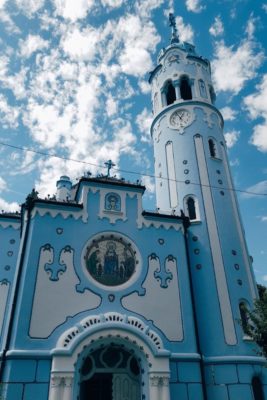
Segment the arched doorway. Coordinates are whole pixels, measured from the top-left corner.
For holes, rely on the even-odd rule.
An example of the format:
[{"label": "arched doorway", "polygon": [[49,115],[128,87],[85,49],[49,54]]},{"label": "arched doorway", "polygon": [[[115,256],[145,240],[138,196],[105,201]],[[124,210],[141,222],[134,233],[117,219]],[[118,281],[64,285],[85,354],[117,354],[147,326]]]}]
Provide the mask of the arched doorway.
[{"label": "arched doorway", "polygon": [[86,400],[91,399],[98,400],[141,400],[141,385],[140,368],[139,363],[133,352],[128,351],[118,345],[112,344],[106,347],[102,347],[88,354],[83,358],[80,370],[80,391],[79,400]]},{"label": "arched doorway", "polygon": [[[53,356],[50,379],[49,400],[99,400],[99,398],[87,394],[95,385],[99,388],[106,385],[107,389],[102,391],[100,399],[129,400],[154,399],[170,400],[169,383],[169,358],[170,354],[164,347],[160,336],[143,321],[134,316],[121,314],[117,312],[108,313],[88,316],[62,333],[53,352]],[[130,393],[128,397],[119,397],[120,393]],[[128,391],[129,386],[134,387],[135,391]]]}]

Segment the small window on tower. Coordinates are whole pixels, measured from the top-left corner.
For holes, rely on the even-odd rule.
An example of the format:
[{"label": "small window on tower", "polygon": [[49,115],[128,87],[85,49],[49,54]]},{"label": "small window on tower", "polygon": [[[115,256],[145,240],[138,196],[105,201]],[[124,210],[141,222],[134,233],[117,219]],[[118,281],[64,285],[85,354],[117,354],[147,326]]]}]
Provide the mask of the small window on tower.
[{"label": "small window on tower", "polygon": [[184,198],[184,205],[185,215],[189,217],[190,221],[198,221],[200,220],[198,203],[197,200],[194,195],[189,195]]},{"label": "small window on tower", "polygon": [[194,220],[196,219],[196,215],[195,202],[193,198],[191,197],[190,196],[187,200],[188,213],[189,215],[190,220]]},{"label": "small window on tower", "polygon": [[249,330],[248,327],[248,321],[249,317],[248,316],[247,305],[243,302],[242,301],[239,305],[239,309],[241,320],[241,324],[244,334],[248,335]]},{"label": "small window on tower", "polygon": [[214,158],[218,157],[217,156],[216,145],[214,140],[213,139],[209,139],[208,141],[209,147],[210,156]]},{"label": "small window on tower", "polygon": [[172,83],[170,82],[168,82],[166,88],[166,97],[167,105],[173,104],[176,99],[176,96],[175,89]]},{"label": "small window on tower", "polygon": [[191,87],[189,83],[189,79],[187,77],[183,77],[182,79],[181,77],[180,86],[181,98],[184,100],[191,100],[192,98],[192,92]]}]

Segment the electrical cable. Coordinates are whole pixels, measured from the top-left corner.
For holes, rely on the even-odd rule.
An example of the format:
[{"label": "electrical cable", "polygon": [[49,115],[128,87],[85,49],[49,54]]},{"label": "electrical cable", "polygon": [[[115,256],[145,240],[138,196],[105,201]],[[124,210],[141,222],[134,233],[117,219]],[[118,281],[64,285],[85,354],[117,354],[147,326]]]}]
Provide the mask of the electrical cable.
[{"label": "electrical cable", "polygon": [[[13,145],[1,142],[0,141],[0,145],[22,151],[29,152],[44,156],[50,158],[57,158],[65,161],[69,161],[83,164],[100,168],[107,168],[101,165],[81,160],[74,159],[53,154],[20,146]],[[112,168],[116,172],[124,173],[141,176],[142,177],[146,177],[164,180],[180,183],[186,184],[186,181],[178,180],[146,173],[143,173],[124,169]],[[207,185],[195,182],[190,182],[191,186],[192,185],[203,187],[209,187],[209,188],[225,190],[242,193],[255,196],[267,196],[267,193],[259,193],[240,189],[228,188],[221,186]]]}]

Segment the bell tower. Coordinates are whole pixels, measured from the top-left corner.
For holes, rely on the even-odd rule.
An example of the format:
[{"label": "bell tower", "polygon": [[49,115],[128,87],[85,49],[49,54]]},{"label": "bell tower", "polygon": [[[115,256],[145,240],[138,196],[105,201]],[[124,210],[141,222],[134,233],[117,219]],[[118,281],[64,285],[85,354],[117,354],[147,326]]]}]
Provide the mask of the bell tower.
[{"label": "bell tower", "polygon": [[242,305],[253,306],[253,299],[258,295],[246,243],[235,192],[231,176],[223,132],[224,121],[220,112],[215,105],[216,96],[212,85],[210,61],[197,54],[194,45],[179,41],[174,15],[170,14],[172,33],[170,44],[160,51],[155,69],[151,72],[149,80],[152,88],[153,118],[151,133],[154,147],[157,206],[160,212],[179,214],[181,209],[190,219],[191,224],[187,232],[189,264],[199,337],[202,353],[207,360],[217,359],[218,363],[235,355],[236,359],[255,356],[254,345],[246,334],[245,329],[240,322]]}]

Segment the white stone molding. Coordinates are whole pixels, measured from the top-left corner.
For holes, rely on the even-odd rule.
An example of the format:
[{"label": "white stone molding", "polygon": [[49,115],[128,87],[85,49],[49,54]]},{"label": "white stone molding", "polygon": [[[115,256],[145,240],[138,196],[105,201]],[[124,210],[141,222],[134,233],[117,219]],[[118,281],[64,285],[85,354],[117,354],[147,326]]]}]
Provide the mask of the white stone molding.
[{"label": "white stone molding", "polygon": [[139,335],[145,336],[146,340],[149,342],[151,347],[155,349],[156,353],[163,349],[163,344],[161,339],[158,334],[154,331],[139,318],[132,316],[128,316],[115,312],[110,312],[104,314],[92,315],[82,320],[78,324],[64,332],[60,337],[57,343],[57,349],[62,349],[69,350],[83,337],[87,336],[92,332],[106,330],[112,325],[114,325],[121,330],[130,332],[134,332]]},{"label": "white stone molding", "polygon": [[[143,366],[146,372],[143,377],[145,386],[141,389],[149,393],[150,400],[169,400],[169,385],[168,385],[170,373],[169,368],[169,362],[170,352],[163,349],[162,344],[160,350],[156,347],[154,341],[148,333],[150,332],[149,328],[135,317],[127,317],[118,313],[108,313],[100,316],[95,316],[91,322],[102,320],[95,330],[95,324],[86,330],[86,324],[88,317],[72,328],[75,333],[74,337],[64,348],[64,342],[67,337],[71,338],[71,330],[66,331],[60,338],[53,352],[52,368],[51,372],[49,397],[48,400],[70,400],[78,387],[81,379],[76,370],[77,366],[77,361],[83,352],[93,351],[101,346],[109,346],[111,341],[116,344],[121,345],[127,350],[134,353],[143,359]],[[149,383],[154,381],[149,379],[148,376],[159,376],[158,385],[154,387]],[[126,323],[131,320],[131,324]],[[154,389],[155,396],[152,395]],[[151,334],[156,334],[151,331]]]},{"label": "white stone molding", "polygon": [[[147,277],[142,285],[146,292],[146,296],[140,296],[135,292],[122,298],[122,304],[124,307],[132,312],[140,313],[148,320],[152,320],[155,326],[162,331],[165,336],[171,341],[177,342],[184,340],[183,326],[182,311],[180,297],[180,283],[178,279],[178,268],[176,258],[172,261],[166,261],[165,267],[172,276],[167,288],[161,287],[159,282],[155,279],[155,275],[163,265],[159,266],[159,259],[152,259],[150,257]],[[155,308],[155,304],[160,297],[160,304]],[[161,260],[162,264],[165,261]],[[170,314],[173,317],[170,319]]]},{"label": "white stone molding", "polygon": [[5,229],[10,227],[16,230],[19,230],[21,225],[20,221],[16,222],[12,221],[8,221],[5,219],[0,219],[0,227],[4,228]]},{"label": "white stone molding", "polygon": [[37,204],[32,211],[31,218],[34,218],[37,214],[41,216],[49,215],[53,218],[59,215],[64,219],[71,217],[76,220],[81,219],[85,224],[88,220],[88,213],[87,204],[89,188],[88,186],[83,186],[81,198],[78,204],[82,204],[83,208],[80,210],[74,209],[70,210],[72,203],[66,203],[66,209],[59,209],[63,206],[58,206],[56,202],[50,202],[51,206],[42,207]]},{"label": "white stone molding", "polygon": [[4,280],[3,280],[1,281],[0,282],[0,334],[1,334],[3,326],[5,313],[6,312],[6,308],[8,296],[10,287],[10,283],[8,281]]},{"label": "white stone molding", "polygon": [[[39,262],[34,296],[29,333],[31,337],[42,338],[48,337],[57,326],[65,322],[67,317],[89,309],[89,304],[92,309],[98,307],[101,302],[101,297],[88,290],[82,293],[76,291],[76,285],[80,284],[74,268],[73,259],[73,248],[66,252],[64,247],[57,252],[49,245],[43,245],[40,250]],[[54,263],[57,263],[59,267],[65,265],[67,270],[59,276],[58,281],[53,281],[49,278],[50,274],[45,270],[45,266],[49,266]]]}]

